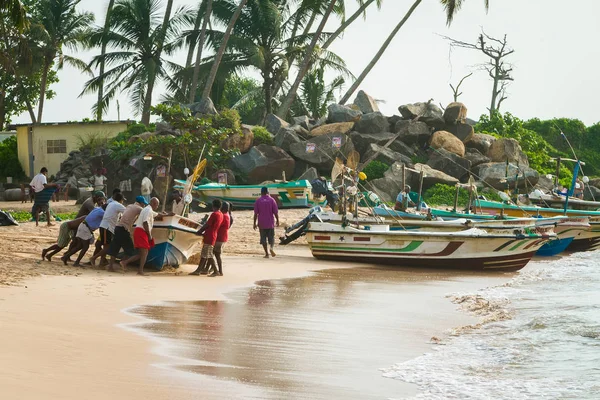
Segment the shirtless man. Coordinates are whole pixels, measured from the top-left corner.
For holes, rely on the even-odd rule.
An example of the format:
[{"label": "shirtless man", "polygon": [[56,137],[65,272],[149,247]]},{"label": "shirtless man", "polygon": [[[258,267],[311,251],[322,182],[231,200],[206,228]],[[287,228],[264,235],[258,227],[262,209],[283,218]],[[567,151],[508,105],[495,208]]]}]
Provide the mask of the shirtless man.
[{"label": "shirtless man", "polygon": [[46,259],[51,262],[52,255],[53,256],[68,246],[75,234],[78,228],[81,223],[85,218],[85,216],[78,218],[70,221],[64,222],[60,225],[57,243],[43,250],[41,256],[42,256],[42,260]]}]

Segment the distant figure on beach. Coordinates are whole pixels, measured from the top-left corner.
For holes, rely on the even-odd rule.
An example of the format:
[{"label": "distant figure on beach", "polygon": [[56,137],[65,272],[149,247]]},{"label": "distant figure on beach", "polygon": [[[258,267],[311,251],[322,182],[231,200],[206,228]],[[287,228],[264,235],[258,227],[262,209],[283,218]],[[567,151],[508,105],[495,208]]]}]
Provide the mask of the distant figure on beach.
[{"label": "distant figure on beach", "polygon": [[95,261],[99,256],[101,259],[100,266],[108,265],[106,258],[115,230],[115,228],[120,216],[126,209],[123,204],[124,198],[122,194],[119,192],[114,194],[112,202],[108,203],[102,220],[100,224],[100,233],[98,241],[96,243],[96,249],[93,256],[90,259],[90,264],[95,267]]},{"label": "distant figure on beach", "polygon": [[208,220],[198,231],[197,235],[203,235],[203,246],[201,252],[201,258],[196,270],[188,275],[205,275],[209,273],[211,268],[214,270],[211,276],[218,276],[218,274],[213,257],[214,247],[216,243],[219,229],[223,221],[223,215],[221,211],[222,203],[218,198],[212,201],[212,207],[213,211]]},{"label": "distant figure on beach", "polygon": [[[223,276],[222,260],[222,256],[223,250],[225,244],[228,240],[228,236],[229,230],[233,223],[233,219],[230,208],[230,204],[224,201],[221,207],[221,212],[223,215],[223,219],[218,230],[217,235],[216,242],[214,248],[214,256],[216,260],[218,268],[218,275]],[[217,270],[215,267],[215,272],[211,276],[217,276]],[[214,260],[213,262],[213,269],[214,267]]]},{"label": "distant figure on beach", "polygon": [[183,216],[185,205],[180,192],[178,190],[174,190],[172,194],[173,201],[172,206],[172,211],[174,214]]},{"label": "distant figure on beach", "polygon": [[574,196],[579,199],[583,199],[584,195],[584,190],[585,186],[582,180],[578,177],[576,181],[576,183],[574,191]]},{"label": "distant figure on beach", "polygon": [[150,202],[150,197],[152,193],[153,189],[153,186],[151,181],[148,177],[144,177],[141,182],[141,195],[145,198],[148,203]]},{"label": "distant figure on beach", "polygon": [[47,225],[52,226],[50,218],[50,213],[49,202],[57,187],[57,183],[47,183],[47,177],[48,171],[46,167],[42,167],[39,174],[35,175],[30,183],[30,187],[34,192],[34,204],[32,208],[32,213],[36,223],[36,226],[39,226],[39,213],[45,212],[46,216]]},{"label": "distant figure on beach", "polygon": [[66,266],[70,256],[74,254],[78,251],[80,252],[73,266],[81,266],[81,260],[88,250],[90,245],[95,242],[94,232],[100,227],[106,208],[106,203],[100,207],[94,208],[85,218],[83,222],[79,226],[74,241],[74,246],[65,253],[61,259]]},{"label": "distant figure on beach", "polygon": [[[133,226],[144,207],[148,206],[148,204],[143,196],[137,196],[135,203],[127,206],[123,212],[120,220],[117,222],[114,230],[114,234],[107,253],[110,257],[110,262],[108,267],[108,271],[115,272],[114,267],[114,262],[122,248],[127,258],[134,256],[134,244],[132,240]],[[124,273],[126,269],[122,268],[122,273]]]},{"label": "distant figure on beach", "polygon": [[58,237],[56,244],[49,247],[50,248],[43,249],[41,256],[42,256],[42,260],[47,259],[49,262],[53,256],[68,246],[71,242],[80,224],[84,221],[85,217],[81,217],[70,221],[64,222],[60,225]]},{"label": "distant figure on beach", "polygon": [[105,191],[106,187],[107,178],[103,173],[103,168],[97,168],[96,173],[92,178],[92,181],[94,188],[95,191]]},{"label": "distant figure on beach", "polygon": [[105,201],[105,196],[104,192],[100,191],[94,191],[92,195],[83,202],[76,216],[76,218],[83,216],[87,216],[95,207],[99,207],[103,205]]},{"label": "distant figure on beach", "polygon": [[124,260],[122,260],[120,264],[123,270],[125,270],[128,264],[139,260],[139,266],[138,275],[145,276],[144,268],[149,251],[154,245],[154,240],[152,236],[152,230],[154,222],[154,218],[159,214],[155,211],[158,209],[160,203],[158,198],[155,197],[151,198],[149,204],[140,213],[133,236],[134,247],[138,250],[138,254]]},{"label": "distant figure on beach", "polygon": [[279,226],[278,208],[275,200],[269,195],[267,187],[261,187],[261,197],[257,199],[254,205],[254,219],[253,226],[254,230],[259,229],[260,233],[260,243],[263,247],[265,254],[264,258],[269,258],[269,251],[267,244],[270,246],[270,255],[273,257],[277,256],[274,250],[275,226]]},{"label": "distant figure on beach", "polygon": [[405,185],[404,190],[400,192],[397,196],[395,204],[394,209],[395,210],[404,212],[409,206],[413,206],[415,205],[413,201],[411,199],[409,195],[411,189],[409,185]]},{"label": "distant figure on beach", "polygon": [[115,188],[114,190],[113,188],[111,199],[110,197],[107,201],[107,204],[113,203],[115,195],[118,193],[122,193],[121,189],[119,188]]}]

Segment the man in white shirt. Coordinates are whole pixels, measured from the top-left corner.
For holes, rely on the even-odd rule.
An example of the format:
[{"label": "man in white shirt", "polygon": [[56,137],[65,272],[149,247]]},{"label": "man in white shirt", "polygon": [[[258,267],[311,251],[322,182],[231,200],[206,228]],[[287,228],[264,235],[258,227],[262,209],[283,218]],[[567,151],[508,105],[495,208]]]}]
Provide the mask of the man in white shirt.
[{"label": "man in white shirt", "polygon": [[[32,208],[32,216],[34,217],[37,227],[39,223],[39,214],[44,211],[45,213],[48,226],[52,226],[50,216],[49,202],[53,193],[53,189],[57,187],[57,183],[47,183],[47,175],[48,171],[46,167],[42,167],[39,174],[34,177],[30,183],[31,188],[35,192],[34,199],[34,204]],[[51,189],[47,192],[41,193],[46,189]]]},{"label": "man in white shirt", "polygon": [[103,174],[102,168],[98,168],[95,175],[92,178],[95,192],[96,191],[105,191],[105,187],[107,179]]},{"label": "man in white shirt", "polygon": [[47,181],[47,175],[48,171],[46,167],[42,167],[44,168],[41,168],[40,173],[35,176],[34,177],[30,183],[30,185],[34,191],[35,193],[39,193],[47,187],[56,187],[56,184],[48,184]]},{"label": "man in white shirt", "polygon": [[101,257],[101,265],[108,265],[106,258],[115,230],[115,228],[121,214],[125,211],[125,207],[123,204],[124,198],[122,194],[120,192],[113,194],[113,201],[107,205],[103,218],[100,224],[100,235],[98,240],[96,243],[96,250],[90,260],[90,265],[95,266],[95,260],[99,257]]},{"label": "man in white shirt", "polygon": [[144,177],[141,182],[141,195],[145,198],[148,203],[150,203],[150,198],[153,188],[152,182],[151,181],[148,177]]}]

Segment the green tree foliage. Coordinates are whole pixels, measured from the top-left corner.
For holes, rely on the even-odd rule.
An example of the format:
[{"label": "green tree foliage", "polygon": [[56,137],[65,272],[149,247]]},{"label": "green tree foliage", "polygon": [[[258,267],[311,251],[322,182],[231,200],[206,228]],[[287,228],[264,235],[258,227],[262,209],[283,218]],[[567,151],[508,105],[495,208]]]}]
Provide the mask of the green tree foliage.
[{"label": "green tree foliage", "polygon": [[265,127],[259,126],[255,126],[252,130],[254,136],[253,145],[256,146],[262,144],[271,145],[275,144],[272,136]]},{"label": "green tree foliage", "polygon": [[0,176],[5,177],[9,176],[18,179],[24,178],[25,174],[18,159],[17,139],[16,135],[7,139],[0,143]]},{"label": "green tree foliage", "polygon": [[[217,106],[220,108],[231,108],[237,110],[243,123],[254,125],[258,124],[263,120],[265,106],[260,84],[254,79],[233,74],[225,80],[220,97],[217,93]],[[214,89],[218,90],[218,86]]]},{"label": "green tree foliage", "polygon": [[380,161],[374,160],[365,166],[362,171],[367,175],[367,180],[370,181],[384,177],[384,173],[390,168],[390,166]]},{"label": "green tree foliage", "polygon": [[325,68],[315,68],[307,73],[301,84],[300,90],[300,94],[292,110],[297,115],[306,114],[315,119],[319,118],[326,115],[328,105],[335,101],[335,93],[341,89],[344,83],[344,78],[340,76],[336,78],[329,84],[326,83],[324,77]]},{"label": "green tree foliage", "polygon": [[[453,206],[456,192],[456,187],[443,184],[435,184],[424,192],[423,197],[425,202],[432,206]],[[459,189],[458,206],[460,207],[464,207],[468,204],[469,196],[468,190],[464,189]]]}]

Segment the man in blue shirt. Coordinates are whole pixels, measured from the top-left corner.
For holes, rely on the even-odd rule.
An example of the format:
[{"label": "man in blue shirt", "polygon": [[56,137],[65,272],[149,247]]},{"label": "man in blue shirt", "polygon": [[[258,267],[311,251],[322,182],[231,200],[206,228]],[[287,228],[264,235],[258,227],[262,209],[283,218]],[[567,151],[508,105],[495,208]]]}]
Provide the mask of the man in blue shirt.
[{"label": "man in blue shirt", "polygon": [[410,206],[414,206],[415,204],[410,198],[409,194],[411,189],[409,185],[405,185],[404,189],[405,190],[400,192],[397,196],[396,201],[394,208],[395,210],[404,212]]},{"label": "man in blue shirt", "polygon": [[88,214],[83,222],[79,226],[74,241],[74,245],[60,258],[66,266],[69,257],[78,251],[81,251],[76,261],[72,266],[81,266],[80,262],[87,251],[91,243],[94,243],[94,233],[99,227],[102,221],[107,204],[105,204],[101,207],[96,207]]}]

